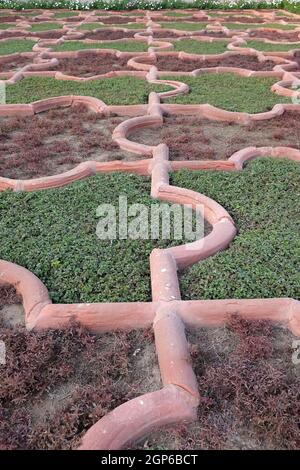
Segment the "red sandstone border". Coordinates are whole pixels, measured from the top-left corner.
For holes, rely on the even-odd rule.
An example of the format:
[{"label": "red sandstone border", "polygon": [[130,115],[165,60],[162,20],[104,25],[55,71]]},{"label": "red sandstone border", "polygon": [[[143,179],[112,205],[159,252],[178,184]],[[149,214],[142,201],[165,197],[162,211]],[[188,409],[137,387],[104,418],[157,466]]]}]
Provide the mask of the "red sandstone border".
[{"label": "red sandstone border", "polygon": [[[23,298],[26,326],[32,329],[65,327],[73,317],[94,332],[116,329],[141,328],[153,325],[163,388],[125,403],[102,418],[83,437],[80,449],[118,449],[149,432],[156,427],[167,424],[195,420],[199,397],[196,378],[189,361],[188,347],[185,332],[185,324],[196,326],[215,326],[224,324],[232,313],[238,312],[246,318],[255,319],[263,318],[285,325],[296,335],[300,335],[300,302],[292,299],[276,299],[181,301],[177,270],[206,258],[227,247],[236,234],[235,225],[227,211],[214,200],[193,191],[169,185],[169,172],[187,163],[189,168],[195,168],[196,162],[169,162],[168,146],[161,144],[155,147],[142,146],[127,139],[127,135],[137,127],[163,123],[164,112],[191,114],[197,111],[212,119],[247,122],[251,120],[268,119],[281,114],[287,109],[300,110],[299,105],[276,105],[272,111],[255,115],[228,112],[209,105],[168,105],[160,103],[160,99],[171,95],[167,93],[150,94],[148,108],[141,105],[128,107],[135,117],[124,122],[115,129],[114,137],[122,149],[131,144],[131,151],[140,150],[153,158],[138,162],[117,162],[99,163],[99,171],[129,171],[141,174],[150,173],[152,180],[151,195],[156,198],[182,204],[191,204],[194,208],[201,203],[204,207],[203,215],[212,225],[212,232],[203,239],[195,242],[162,250],[158,249],[152,251],[150,259],[152,303],[123,303],[55,305],[51,303],[46,288],[39,279],[26,269],[6,261],[0,261],[0,281],[14,285]],[[107,106],[101,101],[91,97],[73,97],[68,96],[36,102],[26,105],[8,105],[0,108],[3,114],[18,112],[28,115],[58,106],[70,106],[76,102],[83,102],[96,112],[108,113],[113,110],[126,114],[126,106]],[[300,161],[300,150],[284,147],[251,147],[237,152],[225,162],[209,162],[209,169],[215,164],[218,169],[241,170],[247,160],[261,156],[284,157]],[[148,80],[152,83],[170,83],[157,80],[157,69],[153,66],[148,72]],[[177,89],[170,94],[186,92],[185,84],[175,82]],[[86,171],[98,171],[93,162],[84,162]],[[14,189],[32,190],[37,188],[23,186],[20,182]],[[198,162],[201,168],[205,168],[206,162]],[[135,116],[146,111],[147,115]]]}]

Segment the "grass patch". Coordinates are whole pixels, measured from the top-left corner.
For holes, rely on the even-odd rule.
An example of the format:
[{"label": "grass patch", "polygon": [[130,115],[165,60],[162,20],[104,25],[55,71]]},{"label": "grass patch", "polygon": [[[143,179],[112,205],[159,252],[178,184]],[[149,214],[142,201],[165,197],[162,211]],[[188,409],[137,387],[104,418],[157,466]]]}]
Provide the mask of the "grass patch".
[{"label": "grass patch", "polygon": [[12,54],[18,52],[32,52],[32,48],[35,43],[35,41],[22,39],[18,40],[14,40],[4,41],[1,43],[1,48],[0,55],[7,55]]},{"label": "grass patch", "polygon": [[85,43],[81,41],[66,41],[63,43],[58,45],[53,48],[54,51],[72,51],[86,49],[116,49],[120,51],[127,52],[136,52],[140,51],[142,52],[148,50],[148,46],[145,42],[132,40],[130,41],[117,41],[109,42]]},{"label": "grass patch", "polygon": [[243,23],[222,23],[222,25],[227,27],[229,29],[241,30],[252,29],[265,28],[269,28],[285,30],[291,30],[295,29],[297,25],[288,24],[284,25],[285,24],[271,23],[262,23],[258,24],[250,23],[249,24]]},{"label": "grass patch", "polygon": [[80,30],[92,30],[102,28],[112,28],[112,27],[116,28],[137,29],[146,29],[146,25],[147,24],[143,23],[117,24],[110,24],[90,23],[80,25],[77,29]]},{"label": "grass patch", "polygon": [[252,40],[247,41],[247,45],[244,47],[248,47],[253,48],[259,51],[275,52],[280,51],[288,51],[294,49],[300,49],[300,42],[286,44],[280,43],[272,44],[274,43],[266,43],[261,41]]},{"label": "grass patch", "polygon": [[300,167],[297,162],[270,159],[257,159],[240,172],[197,172],[181,171],[172,175],[173,184],[200,192],[216,200],[228,210],[238,227],[238,234],[227,250],[216,255],[193,266],[184,273],[181,278],[182,291],[185,299],[260,298],[281,297],[299,297],[300,277],[298,267],[300,252],[299,235],[296,222],[298,218],[298,198],[297,191],[300,181]]},{"label": "grass patch", "polygon": [[184,22],[161,22],[160,24],[162,28],[167,29],[174,29],[186,31],[196,31],[205,29],[207,24],[205,23]]},{"label": "grass patch", "polygon": [[131,76],[107,78],[104,80],[94,80],[86,82],[79,82],[60,80],[48,77],[28,77],[20,81],[13,85],[7,86],[6,93],[7,103],[28,103],[38,100],[57,96],[70,95],[68,94],[91,96],[101,99],[108,104],[120,104],[124,105],[146,103],[150,92],[155,91],[159,92],[169,90],[170,87],[162,85],[150,85],[144,80]]},{"label": "grass patch", "polygon": [[227,41],[221,41],[211,42],[201,41],[190,39],[185,39],[178,41],[174,41],[174,51],[183,51],[187,53],[200,54],[219,54],[225,52],[227,49]]},{"label": "grass patch", "polygon": [[100,218],[96,216],[96,209],[100,204],[111,203],[118,209],[119,195],[127,195],[128,204],[139,203],[148,206],[159,203],[150,198],[150,179],[126,174],[103,175],[95,176],[60,189],[27,193],[15,193],[7,191],[0,193],[0,231],[1,235],[0,258],[15,262],[33,271],[47,286],[54,302],[96,302],[147,301],[151,299],[149,263],[149,255],[154,247],[164,247],[172,245],[172,241],[148,240],[99,240],[96,235],[96,228]]},{"label": "grass patch", "polygon": [[190,93],[166,100],[169,103],[194,104],[208,103],[217,107],[232,111],[236,111],[252,113],[257,113],[269,110],[277,103],[289,103],[290,99],[274,94],[270,89],[273,83],[277,80],[271,77],[240,77],[234,74],[226,73],[218,74],[204,73],[197,77],[182,76],[168,76],[167,79],[182,81],[190,86]]},{"label": "grass patch", "polygon": [[63,25],[58,23],[46,22],[42,23],[36,24],[32,24],[30,31],[35,32],[45,31],[50,30],[62,29]]}]

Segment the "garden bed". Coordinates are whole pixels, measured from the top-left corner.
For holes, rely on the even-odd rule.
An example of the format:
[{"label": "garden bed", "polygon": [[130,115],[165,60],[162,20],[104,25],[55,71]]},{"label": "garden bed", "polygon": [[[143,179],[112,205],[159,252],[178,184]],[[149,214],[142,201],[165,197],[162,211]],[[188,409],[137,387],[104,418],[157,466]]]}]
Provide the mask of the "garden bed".
[{"label": "garden bed", "polygon": [[290,99],[279,95],[275,95],[271,90],[271,86],[276,82],[276,78],[262,77],[241,77],[235,74],[227,73],[203,73],[197,77],[164,75],[163,79],[177,80],[187,84],[190,88],[190,92],[187,94],[168,99],[168,103],[186,104],[200,104],[208,103],[215,106],[229,111],[255,113],[271,110],[277,103],[291,103]]},{"label": "garden bed", "polygon": [[174,430],[165,429],[155,433],[140,442],[138,449],[199,450],[203,449],[218,450],[279,450],[297,450],[300,445],[300,436],[297,424],[300,406],[299,397],[300,378],[297,366],[291,362],[293,336],[286,330],[264,322],[243,320],[236,316],[231,318],[230,324],[223,328],[188,330],[188,338],[190,351],[201,394],[197,421],[190,425],[180,425]]},{"label": "garden bed", "polygon": [[[161,233],[158,239],[133,239],[129,237],[125,239],[101,239],[97,237],[96,230],[101,217],[97,217],[97,208],[102,204],[112,204],[116,210],[117,220],[119,220],[119,196],[126,196],[128,205],[140,203],[149,208],[161,204],[150,197],[151,183],[149,178],[128,174],[116,173],[112,174],[99,174],[61,188],[29,193],[5,191],[0,193],[1,239],[0,250],[0,258],[16,263],[30,270],[42,280],[48,289],[50,297],[54,303],[101,302],[134,302],[151,301],[149,255],[154,248],[163,248],[178,245],[179,241],[174,239],[171,223],[171,239],[162,239]],[[207,223],[205,229],[207,234],[212,229]]]},{"label": "garden bed", "polygon": [[22,68],[26,65],[31,64],[33,60],[33,58],[17,55],[19,56],[8,56],[4,58],[0,59],[0,73],[10,71],[16,71]]},{"label": "garden bed", "polygon": [[148,128],[141,129],[130,135],[130,139],[147,145],[157,145],[162,142],[168,145],[170,149],[170,159],[175,160],[204,160],[208,159],[217,160],[227,159],[235,152],[243,148],[252,146],[255,142],[255,146],[288,146],[300,149],[300,114],[295,112],[286,112],[282,115],[268,120],[254,121],[247,125],[229,122],[217,122],[202,118],[196,115],[191,116],[177,115],[164,117],[164,123],[162,127]]},{"label": "garden bed", "polygon": [[253,56],[240,54],[212,59],[191,59],[187,58],[181,59],[173,55],[164,54],[162,55],[157,55],[157,60],[154,64],[160,71],[175,71],[190,72],[194,70],[202,68],[225,67],[232,67],[246,69],[256,71],[272,71],[277,62],[269,59],[264,61],[259,61],[257,57]]},{"label": "garden bed", "polygon": [[79,445],[81,438],[90,426],[115,407],[135,397],[141,393],[156,390],[160,385],[160,379],[154,344],[153,333],[149,330],[126,333],[109,333],[98,336],[93,336],[75,324],[63,331],[28,332],[22,326],[11,328],[2,324],[0,310],[0,336],[7,344],[7,363],[5,368],[1,368],[1,398],[2,406],[0,416],[0,449],[5,450],[19,449],[32,450],[67,450],[74,449]]},{"label": "garden bed", "polygon": [[229,23],[233,22],[240,23],[248,23],[246,24],[254,23],[258,24],[263,23],[265,22],[263,18],[259,18],[256,16],[251,17],[249,16],[243,16],[234,15],[230,16],[223,16],[221,17],[224,22],[228,22]]},{"label": "garden bed", "polygon": [[148,103],[148,96],[151,91],[161,92],[170,90],[169,86],[155,84],[151,85],[145,80],[131,76],[127,76],[87,81],[88,82],[80,82],[68,80],[57,80],[53,78],[32,76],[24,78],[13,85],[7,86],[6,91],[6,100],[8,104],[19,103],[29,103],[39,100],[52,97],[70,95],[80,95],[91,96],[103,100],[106,104],[121,105],[127,105]]},{"label": "garden bed", "polygon": [[134,34],[133,32],[127,31],[118,30],[106,29],[101,29],[101,30],[89,32],[85,33],[83,39],[100,40],[116,40],[126,38],[133,38]]},{"label": "garden bed", "polygon": [[249,37],[263,38],[268,39],[273,41],[294,42],[295,42],[299,41],[300,31],[294,32],[290,32],[282,31],[279,32],[275,30],[252,30],[248,32]]},{"label": "garden bed", "polygon": [[[130,23],[131,20],[130,17],[126,16],[121,16],[113,15],[113,16],[106,18],[101,18],[99,21],[104,24],[110,24],[108,25],[115,24],[125,24]],[[135,18],[132,20],[135,21]]]},{"label": "garden bed", "polygon": [[[0,176],[16,179],[29,179],[44,176],[48,176],[64,172],[73,168],[81,162],[89,160],[104,161],[134,159],[139,157],[121,150],[112,140],[111,136],[113,129],[125,118],[115,117],[107,117],[89,111],[79,105],[74,108],[51,110],[27,117],[22,118],[14,117],[0,118],[0,127],[2,136],[0,146]],[[64,123],[62,128],[60,122]]]},{"label": "garden bed", "polygon": [[0,56],[3,55],[7,55],[12,54],[17,52],[21,53],[22,52],[31,52],[33,47],[35,43],[35,41],[28,39],[12,39],[5,41],[1,42],[1,47]]},{"label": "garden bed", "polygon": [[226,41],[213,41],[211,42],[192,39],[181,39],[173,42],[174,50],[177,51],[183,51],[188,53],[197,54],[219,54],[225,52],[227,48],[228,42]]},{"label": "garden bed", "polygon": [[[25,314],[22,303],[22,298],[11,285],[0,283],[0,323],[1,327],[13,326],[20,325],[24,326]],[[0,334],[0,340],[2,335]],[[0,447],[1,449],[1,442]]]},{"label": "garden bed", "polygon": [[254,40],[249,40],[251,41],[247,41],[247,43],[244,47],[250,48],[257,49],[255,50],[266,52],[287,52],[291,50],[298,49],[300,49],[300,40],[299,42],[286,44],[287,43],[280,43],[266,42]]},{"label": "garden bed", "polygon": [[228,249],[189,268],[182,273],[180,281],[183,299],[223,299],[278,298],[282,297],[299,298],[299,272],[298,268],[299,244],[298,229],[296,223],[298,208],[298,197],[296,189],[299,185],[300,177],[299,163],[281,159],[262,158],[249,163],[242,172],[216,172],[212,171],[192,172],[184,171],[173,173],[172,184],[203,193],[217,201],[228,210],[237,225],[238,233]]}]

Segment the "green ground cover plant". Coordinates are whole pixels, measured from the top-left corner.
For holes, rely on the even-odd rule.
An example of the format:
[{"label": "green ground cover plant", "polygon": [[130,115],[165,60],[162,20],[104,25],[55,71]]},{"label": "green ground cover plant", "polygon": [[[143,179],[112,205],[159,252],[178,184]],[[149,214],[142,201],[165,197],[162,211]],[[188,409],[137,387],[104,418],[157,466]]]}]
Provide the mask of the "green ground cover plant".
[{"label": "green ground cover plant", "polygon": [[297,265],[300,254],[300,245],[297,224],[297,191],[300,181],[300,167],[299,163],[282,159],[278,160],[262,158],[249,163],[243,171],[235,172],[222,172],[210,171],[200,172],[181,171],[172,175],[172,183],[204,194],[214,199],[227,209],[237,225],[238,233],[228,249],[189,268],[181,277],[181,287],[185,299],[259,298],[284,297],[300,298],[300,277]]},{"label": "green ground cover plant", "polygon": [[170,87],[163,85],[151,85],[143,79],[129,76],[109,78],[101,80],[95,80],[84,82],[79,82],[60,80],[48,77],[27,77],[13,85],[8,86],[6,90],[6,97],[7,103],[29,103],[38,100],[58,96],[63,96],[69,94],[91,96],[101,99],[107,104],[122,104],[122,105],[146,103],[148,100],[148,96],[151,91],[155,91],[160,92],[169,90]]},{"label": "green ground cover plant", "polygon": [[206,28],[206,23],[184,22],[160,22],[161,27],[167,29],[174,29],[186,31],[195,31],[202,30]]},{"label": "green ground cover plant", "polygon": [[118,41],[90,43],[85,43],[81,41],[65,41],[64,43],[57,45],[52,49],[55,51],[72,51],[86,49],[114,49],[125,52],[143,52],[148,50],[148,46],[147,43],[131,40],[133,41]]},{"label": "green ground cover plant", "polygon": [[286,24],[286,25],[278,23],[262,23],[258,24],[250,23],[249,24],[243,23],[244,24],[238,23],[222,23],[222,25],[227,27],[228,29],[243,30],[249,29],[266,28],[278,29],[287,30],[292,30],[296,28],[298,24]]},{"label": "green ground cover plant", "polygon": [[97,207],[104,203],[114,204],[118,213],[119,195],[127,196],[128,204],[141,203],[147,206],[160,203],[150,198],[150,179],[128,174],[101,174],[59,189],[26,193],[15,193],[8,191],[0,193],[0,240],[0,258],[20,264],[35,273],[47,286],[54,302],[98,302],[147,301],[151,299],[149,263],[149,255],[154,247],[164,247],[179,243],[165,240],[99,240],[96,235],[96,227],[100,219],[96,214]]},{"label": "green ground cover plant", "polygon": [[261,41],[251,40],[246,42],[248,43],[244,46],[247,47],[253,48],[260,51],[265,51],[270,52],[283,51],[283,52],[295,49],[300,49],[300,42],[285,44],[279,43],[273,44],[275,43],[261,42],[263,41]]}]

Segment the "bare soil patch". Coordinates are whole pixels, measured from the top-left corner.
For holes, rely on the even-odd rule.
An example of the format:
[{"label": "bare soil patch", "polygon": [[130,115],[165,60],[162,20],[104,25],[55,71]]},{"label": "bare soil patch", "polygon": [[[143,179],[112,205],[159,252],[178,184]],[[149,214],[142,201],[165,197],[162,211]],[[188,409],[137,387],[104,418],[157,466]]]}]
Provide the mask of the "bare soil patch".
[{"label": "bare soil patch", "polygon": [[13,57],[13,58],[8,56],[8,57],[1,59],[0,64],[0,72],[15,71],[16,71],[20,69],[26,65],[31,64],[33,60],[33,58],[19,57]]},{"label": "bare soil patch", "polygon": [[103,334],[98,336],[92,335],[75,324],[62,331],[27,332],[22,327],[10,328],[0,323],[0,338],[5,341],[7,352],[7,366],[0,369],[1,382],[0,397],[2,407],[0,413],[0,448],[4,450],[19,449],[51,450],[72,449],[77,447],[83,434],[98,420],[114,408],[146,391],[153,391],[160,387],[160,377],[156,357],[152,331],[148,330],[125,333],[120,332]]},{"label": "bare soil patch", "polygon": [[95,75],[104,74],[112,71],[121,70],[132,70],[132,68],[126,65],[129,59],[125,57],[119,58],[112,54],[104,52],[100,54],[92,51],[90,52],[81,52],[78,57],[74,57],[64,58],[58,57],[59,63],[56,67],[51,67],[51,70],[58,70],[68,75],[78,76],[82,76],[86,77]]},{"label": "bare soil patch", "polygon": [[112,141],[111,134],[113,130],[126,117],[105,117],[89,111],[81,105],[74,108],[60,109],[48,111],[24,118],[10,117],[0,118],[0,176],[16,179],[25,179],[37,177],[54,175],[71,169],[85,160],[110,161],[119,159],[124,160],[137,159],[135,155],[120,150],[116,143]]},{"label": "bare soil patch", "polygon": [[233,317],[228,327],[220,328],[191,330],[188,335],[190,350],[201,396],[197,422],[190,425],[181,425],[176,429],[164,430],[156,433],[141,442],[139,448],[191,450],[206,449],[247,449],[251,450],[284,449],[298,449],[300,444],[299,416],[300,406],[299,388],[300,384],[299,366],[292,364],[292,344],[294,337],[285,329],[272,326],[265,322],[256,321],[252,322]]},{"label": "bare soil patch", "polygon": [[175,160],[218,160],[228,159],[234,152],[249,146],[288,146],[300,149],[300,122],[299,113],[287,112],[281,116],[265,121],[257,121],[247,125],[242,125],[234,123],[216,122],[194,116],[173,116],[165,117],[163,127],[141,129],[130,135],[130,139],[147,145],[156,145],[162,142],[166,143],[170,149],[170,159]]},{"label": "bare soil patch", "polygon": [[104,29],[100,29],[102,30],[88,32],[84,34],[84,39],[99,40],[103,40],[107,41],[112,40],[116,40],[126,38],[133,38],[134,34],[133,32],[127,31],[127,32],[120,30]]}]

